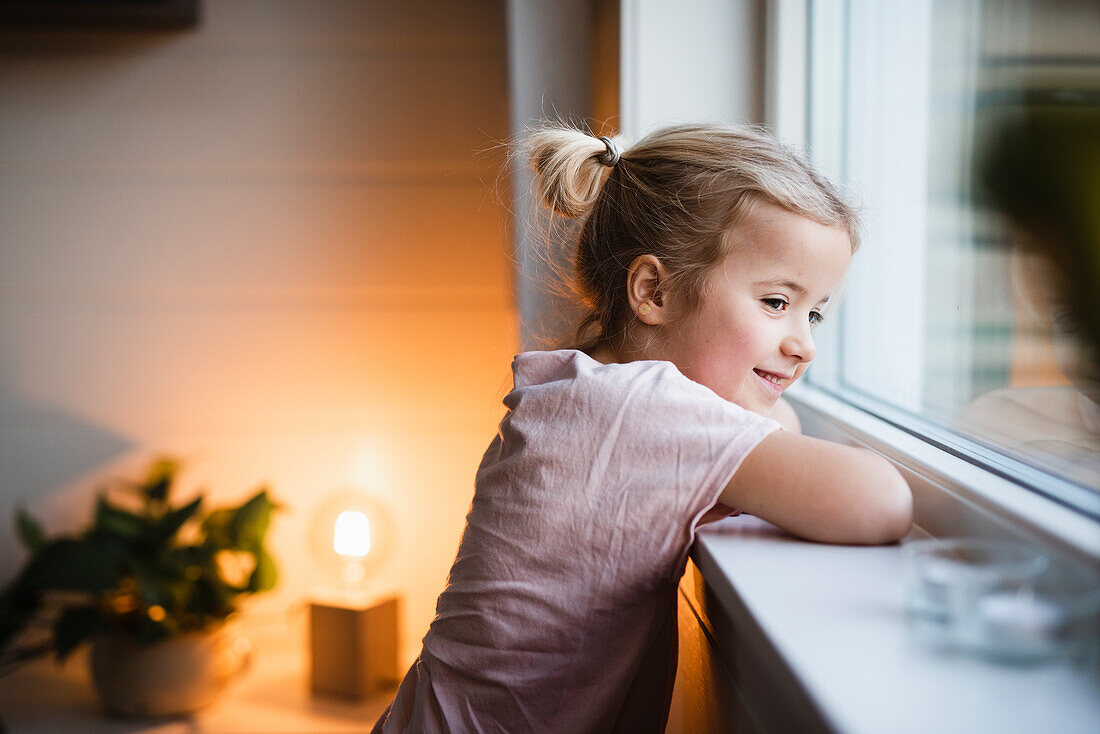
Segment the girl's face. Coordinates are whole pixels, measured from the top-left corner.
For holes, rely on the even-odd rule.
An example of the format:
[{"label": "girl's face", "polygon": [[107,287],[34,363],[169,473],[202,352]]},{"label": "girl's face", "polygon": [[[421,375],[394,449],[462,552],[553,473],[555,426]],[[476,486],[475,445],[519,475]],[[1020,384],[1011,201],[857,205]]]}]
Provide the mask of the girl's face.
[{"label": "girl's face", "polygon": [[852,255],[849,237],[842,229],[826,226],[772,205],[760,205],[726,237],[729,253],[708,275],[698,308],[688,313],[673,316],[664,329],[651,358],[671,360],[685,376],[706,386],[724,398],[760,414],[769,415],[782,392],[803,374],[816,353],[811,331],[821,319],[821,313],[848,266]]}]

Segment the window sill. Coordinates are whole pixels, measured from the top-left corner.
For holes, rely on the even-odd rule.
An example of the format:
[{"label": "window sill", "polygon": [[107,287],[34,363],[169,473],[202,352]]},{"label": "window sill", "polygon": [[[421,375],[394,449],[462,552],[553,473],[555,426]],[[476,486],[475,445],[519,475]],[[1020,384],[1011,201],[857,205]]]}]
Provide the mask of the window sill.
[{"label": "window sill", "polygon": [[936,648],[909,627],[904,614],[900,546],[864,547],[830,546],[795,540],[756,518],[736,518],[702,529],[680,588],[733,681],[738,701],[761,732],[833,732],[837,734],[880,734],[884,732],[1090,732],[1100,731],[1100,700],[1094,695],[1100,684],[1096,670],[1062,664],[1028,667],[1006,666]]}]

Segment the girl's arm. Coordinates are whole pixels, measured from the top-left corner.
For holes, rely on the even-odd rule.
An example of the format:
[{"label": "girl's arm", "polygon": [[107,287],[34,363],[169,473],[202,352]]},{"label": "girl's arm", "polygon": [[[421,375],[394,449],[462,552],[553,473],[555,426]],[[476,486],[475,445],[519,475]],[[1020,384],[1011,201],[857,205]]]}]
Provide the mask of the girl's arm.
[{"label": "girl's arm", "polygon": [[873,452],[784,431],[776,431],[765,438],[750,452],[719,497],[720,502],[766,520],[791,533],[810,540],[833,543],[872,544],[894,542],[907,534],[912,518],[912,497],[908,485],[891,463]]}]

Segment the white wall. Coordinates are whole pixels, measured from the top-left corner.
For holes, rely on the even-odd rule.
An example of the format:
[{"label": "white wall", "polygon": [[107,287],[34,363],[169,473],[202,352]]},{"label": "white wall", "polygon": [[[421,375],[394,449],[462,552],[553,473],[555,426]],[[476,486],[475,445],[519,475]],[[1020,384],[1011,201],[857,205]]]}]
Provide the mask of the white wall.
[{"label": "white wall", "polygon": [[110,477],[133,476],[155,452],[174,452],[188,459],[187,487],[208,486],[217,500],[237,499],[263,479],[286,506],[271,533],[284,574],[280,605],[308,595],[316,571],[306,550],[310,511],[330,493],[350,487],[371,493],[392,509],[399,530],[397,553],[373,578],[378,588],[396,588],[406,595],[405,658],[415,655],[456,548],[480,455],[495,431],[516,340],[509,271],[507,223],[494,189],[502,156],[491,146],[508,135],[504,4],[487,0],[370,3],[353,0],[206,0],[199,29],[167,34],[12,33],[0,37],[0,517],[0,579],[10,578],[23,558],[11,530],[12,509],[22,502],[55,532],[85,521],[94,489]]},{"label": "white wall", "polygon": [[[535,125],[548,120],[565,121],[579,125],[590,119],[593,110],[592,67],[594,5],[604,0],[561,0],[551,3],[535,0],[511,0],[507,3],[511,121],[511,131],[517,142]],[[575,230],[564,227],[557,217],[552,228],[550,216],[536,196],[531,195],[534,175],[524,157],[516,156],[511,167],[514,196],[516,259],[516,296],[520,307],[521,339],[524,350],[559,346],[580,319],[580,309],[569,296],[568,284],[561,278],[569,269],[554,261],[568,262],[575,247]]]}]

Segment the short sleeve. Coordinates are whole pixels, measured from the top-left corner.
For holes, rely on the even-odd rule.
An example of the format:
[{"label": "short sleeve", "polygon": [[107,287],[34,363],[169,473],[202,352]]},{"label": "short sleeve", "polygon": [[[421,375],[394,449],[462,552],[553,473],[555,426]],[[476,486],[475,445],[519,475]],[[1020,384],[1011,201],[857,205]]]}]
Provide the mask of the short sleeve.
[{"label": "short sleeve", "polygon": [[[565,481],[581,470],[586,501],[615,522],[609,533],[626,524],[637,537],[625,544],[643,552],[642,543],[661,555],[660,563],[670,576],[680,573],[698,525],[715,506],[719,495],[746,457],[765,436],[780,428],[779,423],[722,398],[708,388],[688,379],[669,362],[651,361],[604,365],[576,352],[566,375],[543,371],[535,381],[545,393],[528,390],[530,399],[516,419],[525,423],[525,448],[537,445],[556,454],[552,463]],[[552,444],[541,430],[557,430]]]},{"label": "short sleeve", "polygon": [[[654,440],[658,447],[652,454],[647,468],[676,490],[669,500],[675,505],[679,539],[671,542],[669,573],[677,577],[681,573],[698,525],[741,512],[718,503],[718,498],[746,457],[764,438],[780,428],[780,423],[725,400],[707,388],[689,380],[669,365],[666,374],[655,376],[652,404],[645,412],[667,416],[663,429],[665,436],[663,441],[643,436],[642,441]],[[651,487],[650,491],[663,495],[660,487]]]}]

